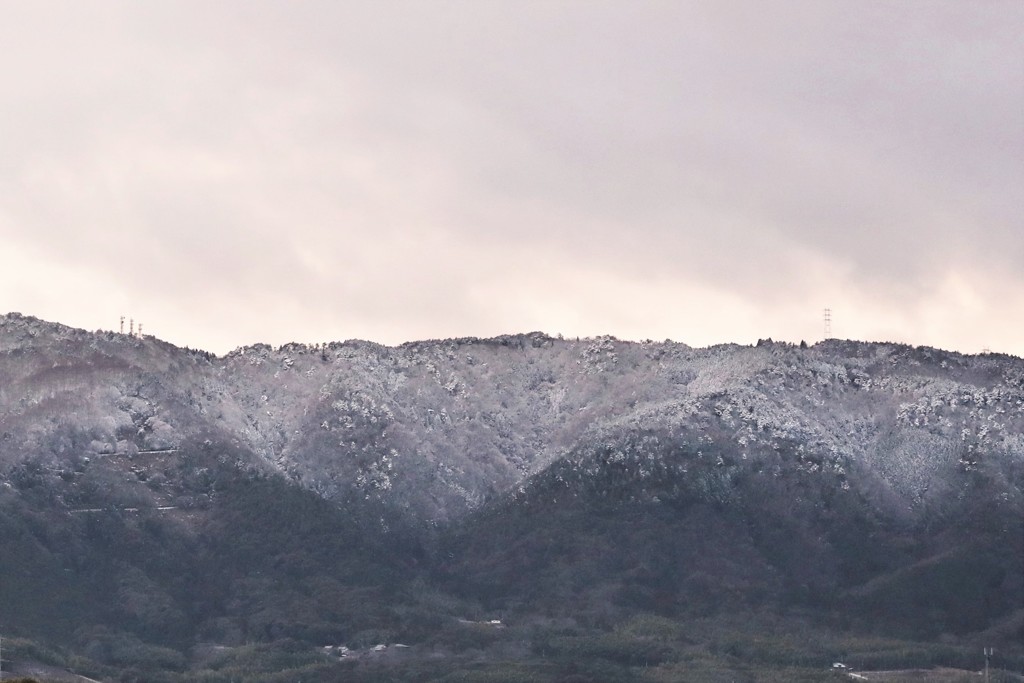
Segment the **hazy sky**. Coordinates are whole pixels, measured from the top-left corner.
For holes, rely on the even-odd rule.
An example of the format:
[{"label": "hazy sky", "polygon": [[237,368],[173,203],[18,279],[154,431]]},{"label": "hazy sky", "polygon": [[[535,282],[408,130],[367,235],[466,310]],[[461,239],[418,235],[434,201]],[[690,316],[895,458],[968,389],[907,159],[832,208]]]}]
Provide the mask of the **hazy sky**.
[{"label": "hazy sky", "polygon": [[417,339],[533,331],[677,340],[700,346],[727,341],[821,339],[823,308],[832,308],[834,336],[1024,354],[1024,1],[649,1],[342,1],[60,2],[0,0],[0,312],[16,311],[88,329],[116,329],[121,314],[143,321],[146,332],[180,345],[224,352],[244,343],[368,339],[390,344]]}]

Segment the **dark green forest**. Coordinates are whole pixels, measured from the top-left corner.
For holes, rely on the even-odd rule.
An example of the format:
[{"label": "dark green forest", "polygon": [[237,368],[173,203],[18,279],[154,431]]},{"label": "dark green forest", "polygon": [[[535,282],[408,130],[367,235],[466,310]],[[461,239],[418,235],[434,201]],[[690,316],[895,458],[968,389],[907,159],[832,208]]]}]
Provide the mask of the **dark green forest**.
[{"label": "dark green forest", "polygon": [[[215,452],[178,455],[181,488],[209,499],[186,512],[200,521],[190,526],[156,510],[125,511],[109,500],[96,512],[76,514],[55,504],[63,484],[27,467],[0,496],[0,528],[5,548],[0,564],[6,662],[39,661],[103,680],[136,681],[434,680],[467,681],[832,680],[835,660],[862,669],[951,667],[977,670],[980,643],[998,641],[1003,669],[1024,670],[1024,653],[1020,653],[1021,552],[1019,520],[1005,529],[978,491],[921,530],[864,515],[864,505],[839,495],[834,483],[812,478],[762,481],[754,475],[731,482],[724,501],[656,480],[646,486],[659,500],[630,500],[621,474],[584,482],[550,471],[524,496],[507,498],[447,528],[408,527],[397,512],[362,499],[333,504],[277,476],[258,475],[219,463]],[[972,486],[986,487],[985,473],[978,471]]]}]

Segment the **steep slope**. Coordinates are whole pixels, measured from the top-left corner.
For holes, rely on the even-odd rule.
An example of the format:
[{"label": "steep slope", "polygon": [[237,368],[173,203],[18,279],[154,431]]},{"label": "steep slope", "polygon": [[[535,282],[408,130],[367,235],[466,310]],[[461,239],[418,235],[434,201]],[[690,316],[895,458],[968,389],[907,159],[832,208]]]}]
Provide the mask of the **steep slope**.
[{"label": "steep slope", "polygon": [[1012,642],[1024,597],[1024,361],[999,355],[972,356],[893,344],[828,341],[808,348],[771,342],[695,349],[676,343],[554,339],[542,334],[419,342],[392,348],[365,342],[245,347],[223,357],[108,332],[89,333],[11,313],[0,318],[0,522],[8,550],[0,560],[0,628],[58,639],[109,663],[161,662],[161,668],[185,668],[184,649],[201,640],[234,643],[292,638],[311,643],[395,637],[420,640],[466,610],[495,610],[523,619],[541,614],[611,624],[642,611],[688,619],[728,611],[807,611],[836,626],[930,639],[983,633]]},{"label": "steep slope", "polygon": [[502,608],[529,602],[532,610],[553,606],[606,619],[641,610],[690,616],[711,610],[798,606],[830,613],[837,623],[926,638],[984,630],[1016,614],[1024,599],[1024,518],[1020,364],[1007,358],[969,359],[928,349],[830,342],[811,351],[773,344],[724,351],[688,384],[704,387],[674,401],[642,407],[592,429],[564,456],[500,503],[472,518],[452,546],[451,576],[478,597]]},{"label": "steep slope", "polygon": [[0,403],[4,410],[0,462],[7,466],[28,459],[53,464],[69,457],[167,450],[189,443],[227,443],[250,467],[287,474],[326,498],[360,495],[393,502],[429,519],[444,520],[503,492],[619,424],[686,430],[738,457],[763,445],[776,451],[786,442],[816,458],[799,466],[839,471],[854,462],[900,505],[920,506],[946,497],[954,472],[975,467],[982,453],[1011,458],[1022,451],[1022,369],[1019,360],[995,356],[975,357],[895,345],[830,342],[807,349],[769,342],[754,348],[729,346],[695,350],[677,343],[623,343],[612,338],[577,341],[552,339],[540,334],[416,343],[392,349],[359,341],[320,346],[248,347],[221,358],[111,333],[86,333],[14,315],[0,320]]}]

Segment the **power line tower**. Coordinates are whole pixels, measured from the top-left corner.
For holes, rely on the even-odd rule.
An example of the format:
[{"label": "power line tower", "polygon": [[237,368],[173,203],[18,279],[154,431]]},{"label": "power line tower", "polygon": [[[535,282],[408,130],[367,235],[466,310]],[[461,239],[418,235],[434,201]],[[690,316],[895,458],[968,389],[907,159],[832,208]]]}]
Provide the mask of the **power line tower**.
[{"label": "power line tower", "polygon": [[832,313],[830,308],[825,308],[823,317],[824,329],[824,339],[830,339],[832,336]]}]

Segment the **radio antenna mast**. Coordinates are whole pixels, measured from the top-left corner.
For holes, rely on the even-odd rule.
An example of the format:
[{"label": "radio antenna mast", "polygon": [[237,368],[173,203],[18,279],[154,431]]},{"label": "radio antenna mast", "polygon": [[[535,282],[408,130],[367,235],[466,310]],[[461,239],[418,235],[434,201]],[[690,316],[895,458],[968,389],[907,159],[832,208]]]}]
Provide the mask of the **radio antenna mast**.
[{"label": "radio antenna mast", "polygon": [[824,339],[829,340],[832,336],[832,314],[830,308],[824,308]]}]

